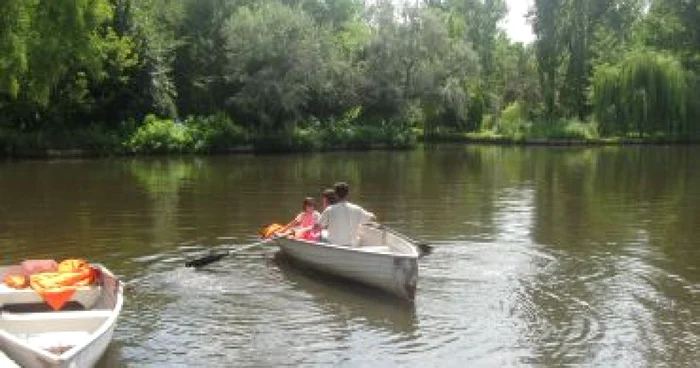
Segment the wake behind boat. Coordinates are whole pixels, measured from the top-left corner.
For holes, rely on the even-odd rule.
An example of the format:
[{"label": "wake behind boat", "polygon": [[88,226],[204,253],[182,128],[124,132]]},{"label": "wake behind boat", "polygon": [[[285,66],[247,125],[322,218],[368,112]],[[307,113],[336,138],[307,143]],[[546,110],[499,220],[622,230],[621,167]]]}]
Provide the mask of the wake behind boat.
[{"label": "wake behind boat", "polygon": [[408,300],[413,300],[415,296],[418,278],[418,264],[419,252],[416,246],[407,238],[380,226],[369,224],[360,225],[355,243],[347,246],[297,239],[290,237],[277,237],[275,241],[282,251],[292,259],[320,271],[351,280],[376,288]]},{"label": "wake behind boat", "polygon": [[[0,283],[0,351],[21,367],[93,367],[104,353],[111,341],[114,329],[123,304],[123,288],[119,280],[104,266],[97,264],[91,264],[99,276],[91,285],[78,286],[64,307],[59,310],[50,309],[40,295],[30,288],[14,289]],[[0,275],[5,274],[10,267],[0,267]]]}]

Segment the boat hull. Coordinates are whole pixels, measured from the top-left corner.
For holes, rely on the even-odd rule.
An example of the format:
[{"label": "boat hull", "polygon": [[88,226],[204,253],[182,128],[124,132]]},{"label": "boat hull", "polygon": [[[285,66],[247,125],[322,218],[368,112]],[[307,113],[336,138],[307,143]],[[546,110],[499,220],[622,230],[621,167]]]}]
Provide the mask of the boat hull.
[{"label": "boat hull", "polygon": [[415,298],[418,276],[417,255],[413,254],[404,255],[385,252],[374,252],[368,247],[351,247],[312,242],[288,238],[280,238],[276,241],[282,252],[293,260],[325,273],[344,278],[372,287],[411,301]]},{"label": "boat hull", "polygon": [[[0,350],[10,359],[20,366],[30,368],[82,368],[95,366],[104,354],[112,339],[118,317],[123,305],[123,288],[121,284],[112,273],[102,266],[98,265],[102,273],[102,298],[93,306],[94,310],[80,311],[36,313],[14,315],[10,313],[0,315],[0,319],[20,325],[37,324],[37,319],[39,327],[32,327],[32,331],[43,327],[57,334],[65,333],[70,335],[74,330],[89,329],[90,333],[85,341],[60,354],[55,354],[31,344],[21,338],[16,334],[0,329]],[[79,333],[89,334],[81,330]]]}]

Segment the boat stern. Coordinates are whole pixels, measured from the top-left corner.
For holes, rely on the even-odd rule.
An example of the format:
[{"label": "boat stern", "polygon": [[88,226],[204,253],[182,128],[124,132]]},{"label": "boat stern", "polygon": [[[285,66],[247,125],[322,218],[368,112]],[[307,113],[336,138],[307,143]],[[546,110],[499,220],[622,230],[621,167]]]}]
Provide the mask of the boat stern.
[{"label": "boat stern", "polygon": [[418,268],[417,259],[412,257],[394,257],[394,277],[401,296],[413,302],[416,293],[418,276]]}]

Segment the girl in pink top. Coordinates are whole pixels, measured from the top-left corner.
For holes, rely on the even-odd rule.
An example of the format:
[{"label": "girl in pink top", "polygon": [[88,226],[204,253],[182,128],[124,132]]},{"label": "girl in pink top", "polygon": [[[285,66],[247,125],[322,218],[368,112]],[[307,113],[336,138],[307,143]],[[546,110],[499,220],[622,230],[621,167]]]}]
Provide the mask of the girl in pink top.
[{"label": "girl in pink top", "polygon": [[318,231],[314,229],[316,224],[320,217],[320,213],[315,208],[315,202],[313,198],[308,197],[304,199],[302,206],[302,211],[288,224],[285,227],[282,231],[292,229],[295,238],[313,241],[317,241],[319,236]]}]

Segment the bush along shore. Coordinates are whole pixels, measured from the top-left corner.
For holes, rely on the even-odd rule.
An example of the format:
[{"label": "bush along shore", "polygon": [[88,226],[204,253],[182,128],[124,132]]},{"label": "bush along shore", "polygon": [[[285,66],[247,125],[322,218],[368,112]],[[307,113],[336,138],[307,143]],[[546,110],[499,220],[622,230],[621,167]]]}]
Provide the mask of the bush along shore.
[{"label": "bush along shore", "polygon": [[236,123],[223,113],[207,117],[191,117],[181,120],[159,118],[154,115],[147,115],[141,123],[126,122],[109,129],[100,124],[79,128],[60,128],[26,132],[19,130],[0,129],[0,155],[12,157],[58,157],[160,154],[204,154],[270,152],[296,152],[342,150],[391,149],[409,149],[417,146],[419,132],[404,126],[393,124],[360,125],[351,121],[338,121],[324,126],[319,121],[311,121],[283,131],[251,131]]},{"label": "bush along shore", "polygon": [[485,129],[478,132],[466,132],[450,129],[441,129],[427,133],[419,128],[393,124],[361,124],[350,121],[341,121],[325,125],[317,121],[307,122],[286,131],[254,132],[236,123],[223,113],[206,117],[191,117],[181,120],[167,119],[148,114],[141,123],[126,122],[110,129],[98,124],[80,128],[67,128],[24,132],[20,130],[0,129],[0,156],[11,157],[63,157],[129,155],[191,154],[259,153],[386,149],[412,149],[423,143],[448,143],[561,146],[578,145],[583,146],[602,145],[651,144],[700,144],[700,138],[663,134],[631,134],[616,136],[601,137],[594,122],[560,121],[550,124],[534,124],[524,120],[501,117],[497,123],[488,125],[490,118],[486,117]]}]

